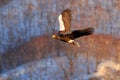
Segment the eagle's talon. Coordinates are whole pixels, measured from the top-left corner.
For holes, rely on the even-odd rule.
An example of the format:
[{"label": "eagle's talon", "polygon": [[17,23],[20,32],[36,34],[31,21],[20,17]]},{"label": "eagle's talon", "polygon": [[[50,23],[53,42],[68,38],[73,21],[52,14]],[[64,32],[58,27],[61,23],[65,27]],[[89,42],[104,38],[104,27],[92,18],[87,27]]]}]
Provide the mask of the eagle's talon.
[{"label": "eagle's talon", "polygon": [[77,42],[73,40],[69,40],[68,43],[75,45],[79,47],[80,47],[79,42]]},{"label": "eagle's talon", "polygon": [[73,44],[77,46],[78,47],[80,47],[79,42],[75,42],[75,40]]}]

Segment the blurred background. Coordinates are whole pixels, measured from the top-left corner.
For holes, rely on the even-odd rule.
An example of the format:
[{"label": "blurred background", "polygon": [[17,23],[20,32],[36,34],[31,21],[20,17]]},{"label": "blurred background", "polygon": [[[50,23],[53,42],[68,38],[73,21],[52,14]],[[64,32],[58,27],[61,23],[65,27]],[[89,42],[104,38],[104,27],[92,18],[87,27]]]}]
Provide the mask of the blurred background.
[{"label": "blurred background", "polygon": [[[0,0],[0,80],[57,80],[120,80],[120,23],[120,0]],[[59,27],[57,19],[60,13],[67,8],[71,9],[72,13],[72,17],[71,28],[72,30],[77,29],[81,29],[89,27],[93,27],[95,30],[94,34],[76,39],[80,44],[81,48],[56,40],[52,40],[51,35],[55,32],[57,32]]]}]

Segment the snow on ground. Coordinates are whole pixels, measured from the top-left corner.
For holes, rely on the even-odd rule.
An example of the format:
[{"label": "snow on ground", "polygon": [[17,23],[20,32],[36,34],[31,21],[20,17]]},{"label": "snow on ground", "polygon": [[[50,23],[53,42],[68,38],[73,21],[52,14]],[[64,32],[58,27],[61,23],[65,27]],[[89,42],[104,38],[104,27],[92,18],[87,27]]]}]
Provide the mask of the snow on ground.
[{"label": "snow on ground", "polygon": [[[70,61],[71,61],[68,57],[64,56],[65,57],[48,58],[37,61],[34,61],[23,65],[18,67],[17,68],[1,74],[0,76],[0,80],[66,80],[67,77],[70,80],[89,80],[96,77],[99,79],[97,80],[120,80],[120,64],[117,63],[113,61],[108,60],[102,61],[102,62],[98,64],[96,72],[95,73],[96,65],[96,60],[92,57],[88,60],[87,60],[85,56],[81,55],[79,57],[75,58],[73,58],[73,68],[73,72],[71,72],[72,70],[69,69],[72,69],[70,65]],[[87,73],[88,67],[89,69],[90,74]],[[90,64],[88,66],[88,61],[89,61]]]},{"label": "snow on ground", "polygon": [[68,69],[70,69],[69,61],[71,61],[67,58],[69,57],[65,57],[49,58],[37,61],[32,62],[27,64],[25,64],[16,68],[16,69],[9,71],[5,73],[2,73],[0,76],[0,80],[12,80],[10,79],[15,80],[32,80],[30,79],[35,80],[64,80],[65,78],[66,73],[72,80],[77,80],[83,78],[81,79],[85,79],[86,76],[83,76],[87,74],[87,61],[84,56],[80,56],[79,58],[73,60],[73,64],[74,62],[73,66],[75,67],[73,73],[75,73],[71,75],[72,72],[69,71],[72,71]]},{"label": "snow on ground", "polygon": [[[38,79],[36,79],[38,80],[41,75],[41,78],[43,78],[42,76],[46,75],[44,74],[49,74],[47,73],[52,71],[50,70],[56,70],[57,68],[56,64],[53,59],[43,59],[45,60],[35,61],[27,64],[21,65],[23,66],[18,67],[15,69],[7,72],[0,75],[0,80],[4,79],[7,80],[5,79],[19,80],[24,80],[22,79],[28,80],[32,77],[34,79],[32,80],[36,80],[35,78],[38,77]],[[32,74],[33,76],[31,76]],[[47,77],[43,77],[45,78]],[[43,79],[45,80],[47,79]],[[52,68],[54,69],[51,69]],[[41,73],[43,74],[40,74]]]},{"label": "snow on ground", "polygon": [[89,75],[88,74],[89,78],[97,77],[101,80],[120,80],[120,63],[117,63],[111,60],[104,60],[106,61],[102,61],[99,65],[98,63],[97,70],[97,71]]}]

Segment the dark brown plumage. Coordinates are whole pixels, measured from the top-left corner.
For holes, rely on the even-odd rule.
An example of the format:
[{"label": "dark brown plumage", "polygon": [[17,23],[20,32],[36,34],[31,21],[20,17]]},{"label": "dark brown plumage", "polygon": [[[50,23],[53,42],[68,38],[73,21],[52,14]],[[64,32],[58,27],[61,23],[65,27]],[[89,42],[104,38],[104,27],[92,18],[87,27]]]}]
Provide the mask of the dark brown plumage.
[{"label": "dark brown plumage", "polygon": [[88,28],[80,30],[78,30],[70,31],[71,23],[71,10],[67,9],[63,11],[58,18],[60,27],[60,29],[57,35],[53,34],[52,37],[54,39],[60,40],[71,44],[76,45],[79,47],[80,47],[78,42],[77,42],[73,40],[82,36],[86,36],[91,34],[95,31],[94,30],[93,28]]}]

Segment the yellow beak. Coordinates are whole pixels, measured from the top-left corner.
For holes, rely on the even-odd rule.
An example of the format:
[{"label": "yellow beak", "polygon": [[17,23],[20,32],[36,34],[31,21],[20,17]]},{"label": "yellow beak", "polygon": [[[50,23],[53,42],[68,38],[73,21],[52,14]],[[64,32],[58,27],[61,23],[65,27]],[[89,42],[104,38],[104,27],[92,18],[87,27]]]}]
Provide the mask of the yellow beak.
[{"label": "yellow beak", "polygon": [[55,39],[56,35],[52,35],[52,38]]}]

